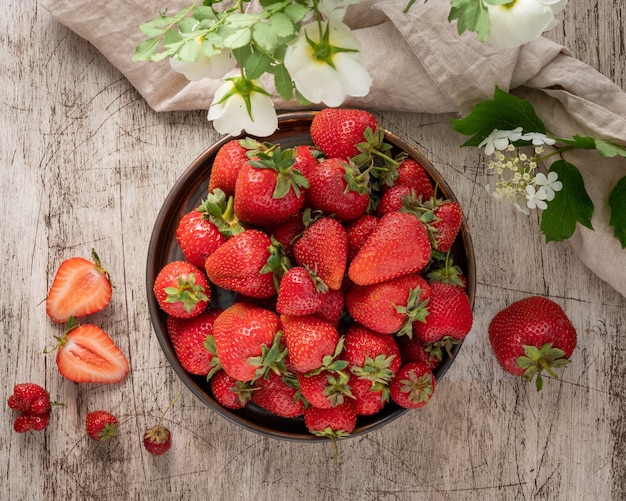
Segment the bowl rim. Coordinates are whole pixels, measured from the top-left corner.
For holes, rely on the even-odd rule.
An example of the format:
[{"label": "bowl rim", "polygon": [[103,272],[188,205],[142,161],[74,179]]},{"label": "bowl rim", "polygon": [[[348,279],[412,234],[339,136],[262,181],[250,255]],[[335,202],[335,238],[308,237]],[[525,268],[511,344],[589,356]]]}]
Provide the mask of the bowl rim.
[{"label": "bowl rim", "polygon": [[[157,252],[164,225],[171,229],[175,223],[170,220],[168,225],[169,208],[180,198],[180,192],[185,190],[188,185],[194,184],[191,180],[193,174],[212,164],[212,158],[223,145],[232,140],[247,137],[255,137],[244,133],[238,136],[227,135],[209,146],[195,158],[177,179],[163,202],[153,226],[147,251],[146,268],[146,287],[149,313],[154,333],[172,369],[190,391],[202,402],[220,416],[240,427],[264,436],[288,441],[307,442],[330,441],[325,437],[319,437],[310,433],[305,434],[286,431],[280,431],[250,421],[236,412],[222,406],[200,386],[199,381],[205,376],[195,376],[187,372],[182,366],[175,353],[165,327],[164,314],[160,309],[154,297],[153,290]],[[383,128],[386,140],[396,147],[403,150],[425,167],[429,175],[438,185],[447,198],[457,201],[456,197],[447,182],[432,163],[417,148],[387,129]],[[463,213],[460,235],[466,262],[464,271],[467,281],[467,292],[473,312],[475,299],[476,277],[475,257],[471,233]],[[374,421],[361,424],[346,439],[360,436],[382,427],[397,419],[410,410],[396,405],[385,415]],[[278,114],[279,127],[312,120],[319,111],[298,111]],[[437,381],[447,372],[454,359],[446,356],[435,370]],[[284,418],[277,417],[276,421],[293,421],[301,418]],[[459,352],[462,342],[453,349],[454,357]],[[270,138],[255,138],[260,141],[270,141]]]}]

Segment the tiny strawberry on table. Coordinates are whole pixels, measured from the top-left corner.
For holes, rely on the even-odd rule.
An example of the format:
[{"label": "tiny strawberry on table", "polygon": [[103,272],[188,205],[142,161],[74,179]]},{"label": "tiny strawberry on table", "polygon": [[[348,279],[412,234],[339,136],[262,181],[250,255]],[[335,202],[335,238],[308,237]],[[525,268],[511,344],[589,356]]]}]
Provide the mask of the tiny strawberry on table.
[{"label": "tiny strawberry on table", "polygon": [[536,390],[542,390],[542,371],[544,370],[553,377],[557,377],[553,369],[566,366],[577,344],[576,330],[562,308],[552,300],[537,296],[531,296],[515,302],[495,315],[489,326],[489,337],[492,348],[499,363],[506,372],[516,376],[521,376],[530,381],[536,376]]},{"label": "tiny strawberry on table", "polygon": [[173,406],[181,395],[178,395],[168,406],[163,413],[156,425],[146,430],[143,436],[143,443],[145,450],[154,456],[162,455],[167,452],[171,446],[171,433],[169,429],[161,424],[166,414]]},{"label": "tiny strawberry on table", "polygon": [[180,318],[191,318],[197,316],[205,310],[209,303],[211,294],[210,286],[204,273],[201,269],[185,261],[174,261],[165,265],[158,273],[154,283],[153,290],[156,299],[161,309],[169,315]]},{"label": "tiny strawberry on table", "polygon": [[67,379],[79,383],[85,382],[94,383],[119,383],[129,374],[129,364],[123,353],[105,331],[94,325],[89,324],[74,325],[72,317],[68,325],[68,329],[63,336],[57,337],[57,345],[51,350],[45,350],[45,352],[57,351],[56,362],[60,374]]},{"label": "tiny strawberry on table", "polygon": [[436,383],[434,375],[430,369],[424,364],[417,362],[409,362],[402,366],[390,384],[390,394],[393,401],[402,407],[414,409],[422,407],[428,403],[434,394]]},{"label": "tiny strawberry on table", "polygon": [[109,304],[112,294],[112,288],[109,274],[103,267],[96,252],[92,249],[92,261],[79,257],[73,257],[63,261],[57,271],[46,300],[46,312],[51,319],[58,323],[66,323],[70,317],[81,317],[99,312]]},{"label": "tiny strawberry on table", "polygon": [[116,416],[107,411],[101,410],[89,412],[86,417],[86,430],[89,437],[96,441],[106,441],[116,436],[118,429],[119,422]]},{"label": "tiny strawberry on table", "polygon": [[51,408],[51,403],[47,391],[42,387],[34,383],[21,383],[14,386],[13,392],[9,397],[7,402],[9,407],[14,410],[20,412],[14,422],[14,430],[19,433],[23,433],[31,430],[40,431],[46,428],[49,419]]}]

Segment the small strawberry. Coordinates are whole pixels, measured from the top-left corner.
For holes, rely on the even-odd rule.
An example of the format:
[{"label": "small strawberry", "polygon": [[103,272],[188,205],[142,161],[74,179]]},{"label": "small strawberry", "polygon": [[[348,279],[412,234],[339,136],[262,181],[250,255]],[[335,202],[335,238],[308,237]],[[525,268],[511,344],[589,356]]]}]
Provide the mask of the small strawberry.
[{"label": "small strawberry", "polygon": [[223,406],[230,409],[243,409],[251,399],[254,389],[248,382],[239,381],[231,377],[222,370],[219,370],[210,380],[210,387],[214,397]]},{"label": "small strawberry", "polygon": [[220,232],[217,226],[209,220],[209,213],[195,209],[183,215],[177,226],[175,234],[176,239],[183,253],[185,260],[202,270],[207,257],[228,239]]},{"label": "small strawberry", "polygon": [[464,289],[453,285],[441,282],[430,283],[431,289],[431,296],[427,306],[428,314],[423,321],[418,321],[413,324],[413,332],[421,341],[434,347],[444,348],[450,354],[452,348],[465,338],[471,329],[473,321],[473,314],[469,299]]},{"label": "small strawberry", "polygon": [[234,139],[223,144],[214,157],[208,188],[210,193],[216,188],[223,191],[227,197],[234,195],[237,177],[243,165],[246,165],[249,160],[248,152],[257,149],[262,145],[251,139],[240,140]]},{"label": "small strawberry", "polygon": [[8,399],[8,406],[12,409],[18,411],[25,411],[32,410],[33,405],[36,405],[38,408],[47,401],[47,405],[48,409],[38,413],[44,413],[49,410],[50,402],[48,394],[44,388],[37,384],[31,383],[22,383],[14,386],[13,393]]},{"label": "small strawberry", "polygon": [[350,377],[347,372],[340,370],[323,370],[319,373],[315,374],[305,374],[297,371],[296,375],[300,390],[305,399],[312,405],[319,408],[328,408],[340,405],[347,399],[353,397],[348,384]]},{"label": "small strawberry", "polygon": [[270,235],[270,238],[275,240],[282,245],[286,255],[290,258],[293,258],[293,243],[297,238],[305,229],[302,213],[299,213],[282,223],[271,227],[266,228],[266,232]]},{"label": "small strawberry", "polygon": [[248,223],[259,226],[275,225],[287,220],[299,212],[304,203],[304,192],[309,186],[309,182],[300,172],[293,169],[295,161],[290,150],[282,150],[278,146],[274,150],[266,152],[259,152],[257,157],[242,167],[238,175],[234,198],[234,207],[235,213],[239,220]]},{"label": "small strawberry", "polygon": [[403,208],[405,200],[410,197],[414,197],[415,193],[411,187],[406,185],[395,185],[386,190],[385,190],[380,199],[376,208],[376,214],[379,218],[389,212],[395,212],[400,210]]},{"label": "small strawberry", "polygon": [[354,109],[325,108],[315,115],[310,126],[310,134],[316,146],[329,158],[337,158],[346,160],[359,154],[357,146],[365,140],[365,131],[368,127],[374,132],[378,127],[375,117],[367,111]]},{"label": "small strawberry", "polygon": [[232,237],[207,258],[205,267],[209,280],[221,288],[240,293],[253,298],[267,298],[276,294],[273,270],[267,266],[273,248],[273,244],[269,236],[260,230],[249,229]]},{"label": "small strawberry", "polygon": [[424,319],[427,313],[426,305],[430,295],[430,287],[424,278],[417,274],[410,274],[383,282],[369,285],[354,285],[348,291],[345,298],[347,311],[354,319],[363,325],[377,332],[385,334],[412,334],[412,323],[420,319]]},{"label": "small strawberry", "polygon": [[[423,166],[415,160],[407,157],[402,160],[396,171],[397,176],[394,181],[394,186],[407,186],[412,189],[416,197],[422,197],[423,202],[434,197],[434,188],[432,182]],[[382,191],[385,192],[391,187],[385,186]]]},{"label": "small strawberry", "polygon": [[577,344],[576,330],[560,306],[552,300],[536,296],[531,296],[515,302],[494,316],[489,326],[489,339],[496,358],[505,371],[516,376],[522,376],[530,382],[536,374],[536,385],[538,391],[542,388],[541,371],[545,370],[553,377],[557,377],[552,369],[566,366]]},{"label": "small strawberry", "polygon": [[346,230],[337,220],[327,217],[321,217],[308,226],[301,236],[294,244],[293,248],[295,259],[301,266],[305,266],[314,271],[317,275],[330,289],[337,290],[341,288],[347,263],[348,242]]},{"label": "small strawberry", "polygon": [[160,418],[158,424],[144,431],[143,440],[143,445],[147,452],[154,456],[158,456],[167,452],[171,446],[171,433],[169,429],[161,424],[165,415],[173,406],[180,396],[179,394],[168,406]]},{"label": "small strawberry", "polygon": [[330,323],[336,327],[339,325],[344,308],[344,295],[343,291],[329,289],[324,295],[324,301],[320,307],[314,314],[316,316]]},{"label": "small strawberry", "polygon": [[434,375],[430,369],[425,365],[418,362],[411,362],[402,366],[390,384],[390,392],[391,398],[394,402],[402,407],[407,408],[414,409],[422,407],[428,403],[434,394],[436,383]]},{"label": "small strawberry", "polygon": [[402,212],[392,212],[383,216],[350,264],[348,270],[348,275],[353,282],[360,285],[367,285],[386,281],[400,276],[420,272],[428,263],[432,255],[432,250],[426,227],[415,215]]},{"label": "small strawberry", "polygon": [[58,343],[52,351],[57,350],[56,362],[60,374],[66,379],[80,383],[84,382],[95,383],[120,383],[130,371],[127,359],[111,338],[103,330],[96,326],[88,324],[75,326],[71,318],[64,336],[56,337]]},{"label": "small strawberry", "polygon": [[[336,439],[348,436],[354,429],[356,425],[356,413],[354,405],[351,401],[346,400],[343,404],[326,409],[323,409],[312,406],[305,409],[304,414],[304,418],[305,424],[309,432],[317,436],[329,438],[335,443]],[[335,458],[337,451],[335,448]]]},{"label": "small strawberry", "polygon": [[271,413],[281,417],[292,418],[302,416],[305,409],[305,403],[298,389],[297,380],[295,382],[292,378],[282,376],[271,371],[267,378],[261,378],[254,382],[255,391],[252,394],[252,402]]},{"label": "small strawberry", "polygon": [[280,314],[293,315],[307,315],[316,312],[323,304],[325,300],[325,294],[329,289],[323,281],[307,268],[300,266],[296,266],[289,269],[281,279],[277,297],[276,312]]},{"label": "small strawberry", "polygon": [[44,430],[47,426],[50,414],[36,414],[31,411],[24,411],[14,420],[14,431],[18,433],[24,433],[31,430],[38,431]]},{"label": "small strawberry", "polygon": [[180,318],[191,318],[197,316],[205,310],[210,301],[211,291],[206,277],[201,269],[185,261],[174,261],[165,265],[158,273],[153,286],[153,292],[161,309],[169,315]]},{"label": "small strawberry", "polygon": [[459,232],[462,222],[463,216],[461,206],[456,202],[447,200],[442,202],[435,207],[433,212],[434,218],[429,225],[431,229],[434,242],[434,247],[440,252],[445,253],[450,250]]},{"label": "small strawberry", "polygon": [[46,312],[51,319],[58,323],[66,323],[70,317],[81,317],[99,312],[109,304],[112,294],[112,288],[109,273],[103,268],[97,253],[92,249],[93,262],[80,257],[73,257],[63,261],[57,271],[46,300]]},{"label": "small strawberry", "polygon": [[346,228],[348,239],[348,259],[350,262],[354,258],[365,241],[376,227],[379,220],[376,216],[370,214],[366,214],[348,224]]},{"label": "small strawberry", "polygon": [[212,309],[202,313],[196,317],[188,319],[178,318],[170,316],[166,317],[166,328],[178,359],[184,369],[191,374],[200,375],[208,375],[215,365],[214,356],[205,346],[204,344],[208,336],[212,336],[214,323],[221,310]]},{"label": "small strawberry", "polygon": [[218,357],[222,367],[229,376],[240,381],[252,381],[264,375],[270,370],[280,369],[285,354],[280,345],[280,321],[278,316],[275,312],[247,303],[237,302],[224,310],[215,320],[213,327],[213,337]]},{"label": "small strawberry", "polygon": [[337,158],[329,158],[317,164],[309,175],[310,188],[307,192],[307,204],[315,210],[318,210],[326,214],[333,214],[339,221],[352,221],[363,215],[366,211],[370,203],[369,190],[369,174],[360,172],[357,166]]},{"label": "small strawberry", "polygon": [[429,369],[433,370],[438,366],[441,361],[441,350],[433,349],[421,342],[417,336],[410,336],[398,336],[396,339],[397,343],[402,355],[402,359],[403,363],[414,362],[419,362],[426,365]]},{"label": "small strawberry", "polygon": [[119,421],[114,415],[107,411],[101,410],[97,410],[88,413],[86,417],[86,430],[89,437],[96,441],[106,441],[116,436],[118,429]]},{"label": "small strawberry", "polygon": [[311,172],[318,163],[318,158],[319,152],[312,145],[298,145],[292,149],[295,156],[294,170],[298,170],[304,177],[308,179]]},{"label": "small strawberry", "polygon": [[320,318],[313,315],[297,316],[281,315],[280,319],[283,330],[284,340],[288,350],[290,360],[295,370],[306,373],[323,367],[326,363],[327,357],[333,357],[337,349],[339,341],[339,333],[334,325]]},{"label": "small strawberry", "polygon": [[354,397],[354,405],[357,416],[369,416],[375,414],[381,410],[389,400],[389,394],[388,387],[383,388],[378,388],[372,385],[371,381],[351,374],[348,384],[350,388],[351,392]]}]

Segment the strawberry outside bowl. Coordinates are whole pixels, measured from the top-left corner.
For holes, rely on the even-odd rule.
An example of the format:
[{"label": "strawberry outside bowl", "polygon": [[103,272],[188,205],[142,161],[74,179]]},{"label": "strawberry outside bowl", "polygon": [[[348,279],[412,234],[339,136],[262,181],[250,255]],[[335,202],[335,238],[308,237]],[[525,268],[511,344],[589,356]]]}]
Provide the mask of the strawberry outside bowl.
[{"label": "strawberry outside bowl", "polygon": [[[307,430],[303,418],[281,418],[251,403],[238,410],[228,409],[219,404],[213,396],[206,377],[193,375],[185,371],[177,357],[166,328],[166,315],[159,307],[152,290],[155,279],[162,267],[172,261],[185,259],[175,237],[177,224],[183,215],[199,206],[208,194],[208,183],[214,157],[223,145],[235,138],[231,136],[226,136],[211,146],[195,159],[174,185],[164,202],[155,222],[149,245],[147,258],[146,283],[149,312],[158,341],[169,363],[177,375],[192,393],[213,411],[244,429],[277,439],[308,442],[330,440],[312,434]],[[279,144],[283,149],[303,144],[313,144],[308,131],[316,111],[286,113],[279,115],[279,128],[272,136],[258,140]],[[462,269],[467,282],[467,293],[473,310],[476,284],[475,259],[471,235],[466,221],[463,217],[461,228],[451,251],[454,263]],[[438,190],[438,196],[456,201],[456,197],[443,177],[422,153],[392,132],[385,131],[385,141],[392,145],[395,153],[404,152],[423,166]],[[390,401],[375,415],[358,417],[356,426],[350,437],[358,436],[380,428],[401,416],[408,410]],[[234,302],[234,293],[214,288],[210,306],[223,309]],[[442,378],[454,360],[462,343],[453,348],[451,357],[445,354],[442,360],[433,372],[437,381]]]}]

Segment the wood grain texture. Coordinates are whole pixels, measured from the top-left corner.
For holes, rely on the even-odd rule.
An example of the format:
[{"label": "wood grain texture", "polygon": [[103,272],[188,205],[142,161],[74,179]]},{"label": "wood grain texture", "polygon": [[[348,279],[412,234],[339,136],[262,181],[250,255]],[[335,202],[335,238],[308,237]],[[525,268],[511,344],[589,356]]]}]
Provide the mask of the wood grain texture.
[{"label": "wood grain texture", "polygon": [[[524,217],[485,194],[484,160],[474,151],[457,148],[460,141],[445,116],[389,112],[376,113],[382,124],[421,149],[445,176],[464,208],[473,236],[479,270],[474,328],[429,405],[367,435],[340,442],[340,461],[333,465],[331,445],[282,442],[245,432],[210,411],[189,393],[170,368],[153,333],[145,301],[145,261],[152,226],[165,196],[190,162],[218,137],[200,112],[157,114],[150,109],[125,79],[94,48],[54,20],[34,2],[4,2],[0,7],[5,69],[0,75],[2,253],[0,257],[0,324],[2,331],[0,373],[6,399],[15,383],[31,381],[44,385],[62,406],[56,409],[46,432],[20,435],[8,431],[14,414],[3,405],[0,478],[2,499],[133,500],[147,499],[224,500],[521,500],[626,499],[626,299],[591,274],[577,259],[567,243],[544,245],[537,218]],[[52,356],[41,353],[63,330],[45,317],[45,297],[58,264],[71,255],[86,255],[96,247],[116,286],[111,306],[91,319],[110,334],[128,356],[133,372],[122,384],[112,386],[78,385],[61,379]],[[558,381],[549,380],[542,391],[504,374],[491,354],[486,333],[490,319],[510,302],[532,294],[546,295],[561,304],[579,332],[579,345],[572,362]],[[626,88],[625,3],[611,0],[570,0],[562,25],[547,35],[620,85]],[[178,393],[183,395],[164,420],[173,432],[172,451],[156,459],[143,452],[141,437]],[[84,416],[97,408],[109,409],[120,417],[120,436],[109,444],[94,444],[84,433]]]}]

